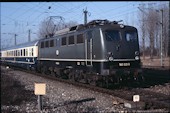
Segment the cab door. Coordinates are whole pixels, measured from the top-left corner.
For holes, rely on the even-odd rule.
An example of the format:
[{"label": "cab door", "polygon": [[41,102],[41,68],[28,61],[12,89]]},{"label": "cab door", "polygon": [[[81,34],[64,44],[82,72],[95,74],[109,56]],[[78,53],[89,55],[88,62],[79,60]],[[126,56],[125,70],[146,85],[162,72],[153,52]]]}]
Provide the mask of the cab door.
[{"label": "cab door", "polygon": [[93,58],[92,60],[93,48],[93,32],[91,31],[87,31],[85,34],[85,60],[86,66],[92,66],[93,65],[92,62]]}]

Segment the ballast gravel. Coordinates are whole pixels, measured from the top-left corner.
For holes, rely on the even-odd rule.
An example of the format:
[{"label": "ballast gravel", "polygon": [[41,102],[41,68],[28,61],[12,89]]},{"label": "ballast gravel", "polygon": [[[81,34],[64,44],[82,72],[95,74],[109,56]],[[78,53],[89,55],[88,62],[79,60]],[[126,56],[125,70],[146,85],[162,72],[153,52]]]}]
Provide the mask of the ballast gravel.
[{"label": "ballast gravel", "polygon": [[[46,83],[46,95],[42,96],[43,102],[43,108],[42,112],[45,113],[57,113],[78,112],[121,112],[121,113],[130,111],[128,109],[124,107],[124,104],[125,100],[115,97],[111,95],[101,93],[87,89],[78,87],[76,86],[65,83],[60,82],[31,74],[24,72],[16,70],[10,69],[12,68],[6,69],[7,68],[1,66],[1,69],[5,71],[8,75],[21,83],[21,84],[25,86],[25,89],[31,91],[29,92],[34,92],[34,84],[37,83]],[[39,113],[39,111],[37,101],[38,97],[34,100],[36,101],[26,102],[24,100],[21,106],[1,106],[1,109],[6,109],[10,108],[11,109],[15,112],[20,112],[25,111],[28,113]],[[163,110],[156,110],[160,112]],[[152,111],[155,112],[155,110]]]}]

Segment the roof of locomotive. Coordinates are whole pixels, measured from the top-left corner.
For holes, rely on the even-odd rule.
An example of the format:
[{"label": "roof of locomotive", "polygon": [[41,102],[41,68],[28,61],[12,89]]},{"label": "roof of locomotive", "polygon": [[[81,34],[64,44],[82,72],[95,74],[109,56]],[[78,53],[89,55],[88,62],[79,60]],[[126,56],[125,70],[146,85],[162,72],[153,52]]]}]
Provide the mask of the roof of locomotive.
[{"label": "roof of locomotive", "polygon": [[87,30],[88,29],[92,29],[98,27],[110,27],[118,29],[125,28],[125,27],[128,28],[134,28],[136,27],[120,24],[118,23],[121,21],[116,21],[102,20],[93,20],[88,23],[86,24],[81,24],[74,26],[73,26],[69,28],[67,28],[57,31],[55,35],[54,34],[54,38],[56,36],[63,35],[74,32],[79,31]]},{"label": "roof of locomotive", "polygon": [[36,40],[34,41],[28,42],[17,45],[10,47],[2,49],[1,51],[10,50],[15,49],[28,47],[33,46],[37,46],[39,41],[40,40]]}]

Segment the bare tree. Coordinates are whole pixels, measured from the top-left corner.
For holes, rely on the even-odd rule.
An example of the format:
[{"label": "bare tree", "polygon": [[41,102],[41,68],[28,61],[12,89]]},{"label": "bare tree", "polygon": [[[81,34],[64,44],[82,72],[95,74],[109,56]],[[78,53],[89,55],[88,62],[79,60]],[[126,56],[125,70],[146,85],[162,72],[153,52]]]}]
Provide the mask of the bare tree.
[{"label": "bare tree", "polygon": [[148,8],[147,15],[148,13],[145,24],[147,25],[147,30],[149,39],[150,49],[150,58],[153,59],[153,52],[155,44],[155,36],[157,28],[156,22],[157,24],[158,18],[156,17],[158,17],[156,12],[153,7],[149,4],[148,3]]},{"label": "bare tree", "polygon": [[[161,12],[156,12],[156,10],[163,10],[163,55],[166,56],[168,55],[168,50],[169,34],[168,30],[169,24],[169,19],[168,21],[169,15],[169,8],[167,4],[162,5],[160,2],[160,4],[157,8],[153,7],[153,3],[148,3],[148,7],[145,7],[144,3],[140,4],[138,8],[139,8],[139,20],[140,26],[142,37],[142,46],[143,54],[145,51],[144,49],[146,48],[145,45],[147,37],[149,38],[149,47],[151,60],[153,57],[153,55],[156,55],[154,52],[155,49],[156,54],[157,52],[157,56],[160,56],[160,47],[161,31],[161,18],[162,20]],[[144,58],[144,54],[143,55]]]},{"label": "bare tree", "polygon": [[[167,58],[168,54],[168,47],[169,43],[168,45],[169,39],[169,34],[168,30],[169,24],[169,18],[168,20],[169,16],[169,8],[168,6],[164,4],[165,5],[160,5],[157,10],[158,14],[157,13],[159,20],[157,21],[161,24],[158,24],[160,30],[161,26],[163,27],[163,31],[158,30],[159,37],[157,38],[161,38],[161,34],[162,36],[162,52],[163,56],[166,56]],[[161,45],[161,41],[159,39],[159,49],[161,48],[160,45]],[[163,24],[162,22],[163,20]]]},{"label": "bare tree", "polygon": [[139,19],[139,24],[142,35],[142,47],[143,59],[145,59],[145,42],[146,30],[146,26],[145,22],[146,18],[145,5],[146,4],[140,4],[138,8],[140,9],[138,10],[140,10],[138,14],[140,16],[138,17],[142,17]]},{"label": "bare tree", "polygon": [[47,38],[53,36],[55,31],[54,32],[55,28],[55,25],[53,21],[49,19],[47,20],[46,18],[45,20],[41,22],[41,24],[39,28],[39,35],[38,33],[40,39],[41,38]]},{"label": "bare tree", "polygon": [[168,26],[169,28],[169,7],[166,5],[164,5],[162,9],[163,9],[163,52],[165,56],[168,56],[168,49],[169,35]]},{"label": "bare tree", "polygon": [[55,20],[51,18],[49,18],[45,19],[45,20],[41,22],[41,24],[39,28],[39,34],[38,32],[39,38],[49,38],[54,36],[56,32],[56,31],[69,27],[79,24],[75,21],[71,21],[66,23],[64,21],[60,22],[62,21],[55,22]]}]

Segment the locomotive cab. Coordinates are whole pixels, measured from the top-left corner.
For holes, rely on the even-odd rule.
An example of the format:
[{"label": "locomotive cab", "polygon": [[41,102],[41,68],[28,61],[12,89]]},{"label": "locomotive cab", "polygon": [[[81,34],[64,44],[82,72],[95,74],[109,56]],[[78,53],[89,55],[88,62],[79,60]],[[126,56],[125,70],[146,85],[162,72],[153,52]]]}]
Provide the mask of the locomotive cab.
[{"label": "locomotive cab", "polygon": [[[136,28],[127,26],[127,27],[122,28],[118,29],[105,29],[103,33],[103,34],[105,38],[105,45],[107,53],[108,60],[112,62],[114,61],[115,62],[119,62],[119,64],[113,64],[113,63],[111,64],[115,66],[117,65],[117,67],[126,66],[136,68],[138,67],[139,69],[140,65],[139,49],[138,40],[137,30]],[[125,62],[126,63],[121,63],[121,62]]]},{"label": "locomotive cab", "polygon": [[101,46],[103,46],[103,53],[102,51],[105,61],[106,62],[101,63],[100,68],[100,74],[103,75],[115,76],[119,78],[117,79],[129,78],[126,76],[129,76],[131,78],[138,79],[138,76],[141,75],[142,70],[141,70],[140,66],[141,68],[140,54],[139,50],[138,35],[137,30],[135,27],[129,26],[125,26],[118,24],[116,25],[108,25],[101,27],[101,31],[102,31],[100,38],[101,36]]}]

